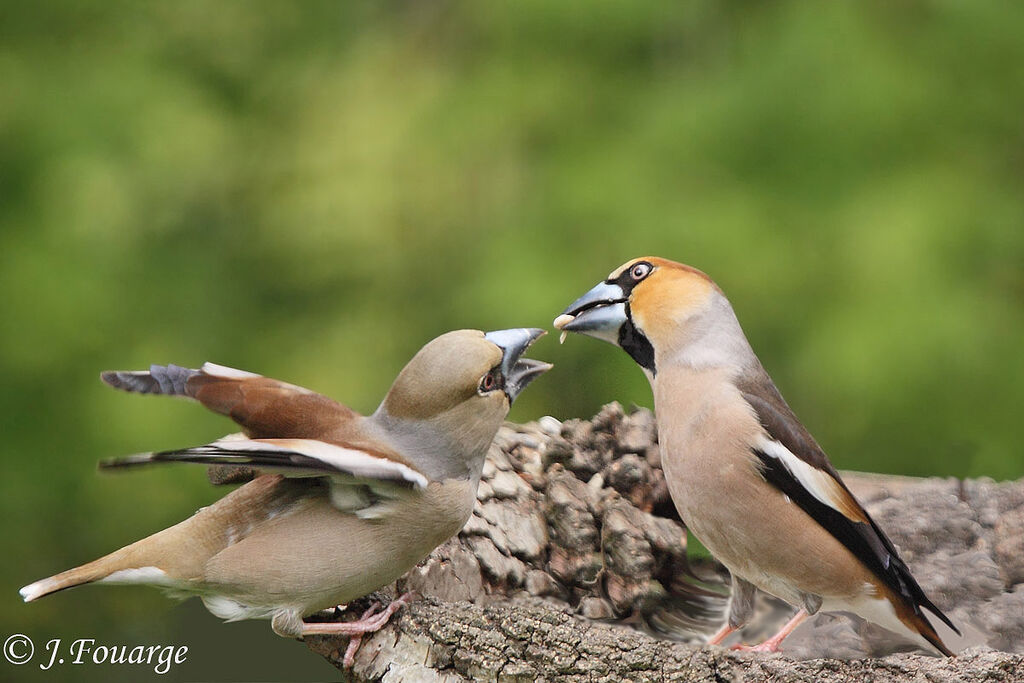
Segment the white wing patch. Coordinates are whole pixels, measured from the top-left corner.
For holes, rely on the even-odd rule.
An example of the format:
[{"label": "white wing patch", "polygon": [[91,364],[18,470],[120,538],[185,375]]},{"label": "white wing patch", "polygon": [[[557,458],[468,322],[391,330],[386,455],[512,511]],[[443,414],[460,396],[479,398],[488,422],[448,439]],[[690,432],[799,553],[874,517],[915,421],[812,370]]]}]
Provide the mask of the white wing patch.
[{"label": "white wing patch", "polygon": [[761,436],[755,447],[765,454],[780,461],[801,486],[819,501],[855,521],[862,521],[863,514],[851,503],[849,495],[829,473],[812,466],[795,455],[780,442]]},{"label": "white wing patch", "polygon": [[205,362],[201,368],[202,372],[209,375],[227,379],[246,379],[263,377],[259,374],[220,365],[210,362]]},{"label": "white wing patch", "polygon": [[[338,446],[314,439],[250,439],[240,438],[236,435],[231,435],[215,442],[211,446],[234,451],[293,453],[313,458],[340,470],[339,474],[347,474],[358,479],[408,482],[418,489],[426,488],[428,481],[423,474],[406,465],[359,450]],[[309,474],[304,475],[293,473],[293,476],[324,476],[325,472],[310,469]]]}]

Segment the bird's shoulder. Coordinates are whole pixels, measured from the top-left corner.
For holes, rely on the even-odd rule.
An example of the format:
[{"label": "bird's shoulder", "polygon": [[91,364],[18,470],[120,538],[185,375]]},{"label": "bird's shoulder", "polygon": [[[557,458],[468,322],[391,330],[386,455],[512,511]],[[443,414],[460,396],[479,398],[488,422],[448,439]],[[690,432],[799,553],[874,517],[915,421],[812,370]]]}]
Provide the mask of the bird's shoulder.
[{"label": "bird's shoulder", "polygon": [[810,466],[827,473],[837,480],[841,480],[838,473],[821,447],[791,409],[766,371],[759,365],[740,374],[734,382],[745,401],[749,404],[762,427],[769,437],[779,442],[795,456]]}]

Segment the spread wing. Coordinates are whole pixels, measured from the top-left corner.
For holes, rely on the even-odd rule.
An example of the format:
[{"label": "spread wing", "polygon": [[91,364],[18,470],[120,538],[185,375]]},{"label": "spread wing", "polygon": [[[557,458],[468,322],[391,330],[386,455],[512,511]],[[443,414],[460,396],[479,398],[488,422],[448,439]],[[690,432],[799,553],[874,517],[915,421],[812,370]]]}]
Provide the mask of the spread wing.
[{"label": "spread wing", "polygon": [[332,502],[340,509],[368,518],[383,516],[388,508],[380,501],[400,498],[426,487],[429,479],[421,472],[410,466],[364,450],[342,446],[312,439],[249,439],[239,435],[232,435],[209,444],[184,449],[134,455],[100,462],[100,469],[120,469],[167,462],[181,462],[237,468],[254,469],[261,473],[277,473],[289,478],[325,478],[329,481]]},{"label": "spread wing", "polygon": [[927,628],[921,633],[941,650],[947,651],[935,634],[921,608],[925,607],[959,634],[957,629],[945,614],[930,601],[912,575],[890,540],[851,493],[821,448],[794,415],[767,374],[762,370],[760,374],[741,380],[738,385],[743,397],[751,406],[766,433],[753,450],[760,461],[765,479],[781,491],[838,540],[873,573],[882,583],[902,599]]},{"label": "spread wing", "polygon": [[322,438],[341,429],[357,415],[355,411],[327,397],[304,388],[252,373],[206,362],[199,370],[172,365],[152,365],[148,371],[109,371],[101,374],[102,380],[113,387],[131,392],[185,397],[196,400],[209,409],[232,418],[251,438],[282,438],[311,439]]}]

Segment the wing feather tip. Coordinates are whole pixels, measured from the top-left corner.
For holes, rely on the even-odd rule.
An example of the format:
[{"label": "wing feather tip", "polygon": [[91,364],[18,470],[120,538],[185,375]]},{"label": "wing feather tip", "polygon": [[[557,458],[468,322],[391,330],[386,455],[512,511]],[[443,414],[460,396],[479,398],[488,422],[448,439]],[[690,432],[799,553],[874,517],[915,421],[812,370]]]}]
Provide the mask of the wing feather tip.
[{"label": "wing feather tip", "polygon": [[140,453],[113,458],[109,458],[101,460],[96,464],[99,471],[115,470],[123,468],[136,466],[155,462],[156,453],[149,452],[147,453]]},{"label": "wing feather tip", "polygon": [[181,462],[272,470],[283,467],[290,471],[319,470],[319,476],[341,475],[358,479],[384,481],[422,491],[429,485],[429,478],[414,467],[361,450],[309,439],[248,439],[236,434],[208,444],[189,448],[137,454],[103,460],[97,464],[100,471],[115,470],[162,462]]},{"label": "wing feather tip", "polygon": [[145,393],[149,393],[152,389],[153,382],[149,371],[103,371],[100,375],[101,381],[116,389],[130,392]]},{"label": "wing feather tip", "polygon": [[201,371],[205,374],[224,379],[250,379],[263,377],[259,374],[222,365],[207,361],[201,367]]}]

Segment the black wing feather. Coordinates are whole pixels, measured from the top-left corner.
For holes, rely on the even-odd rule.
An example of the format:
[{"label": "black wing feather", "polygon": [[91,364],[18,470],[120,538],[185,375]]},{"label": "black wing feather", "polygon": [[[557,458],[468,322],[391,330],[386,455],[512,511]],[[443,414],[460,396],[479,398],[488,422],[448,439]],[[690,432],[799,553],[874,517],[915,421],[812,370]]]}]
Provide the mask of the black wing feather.
[{"label": "black wing feather", "polygon": [[[754,448],[755,454],[761,462],[765,479],[788,496],[813,519],[836,538],[878,578],[908,601],[916,614],[929,623],[919,607],[925,607],[956,632],[961,633],[947,616],[928,598],[888,537],[861,506],[866,523],[852,520],[830,506],[823,503],[805,489],[780,460]],[[826,472],[853,497],[838,473],[818,444],[797,419],[763,369],[763,376],[739,383],[743,397],[752,407],[766,432],[804,462]]]},{"label": "black wing feather", "polygon": [[866,523],[853,521],[835,509],[819,500],[803,487],[779,459],[754,448],[754,452],[762,464],[762,471],[766,480],[785,494],[821,526],[836,538],[876,576],[907,600],[917,614],[927,621],[927,616],[921,612],[920,606],[927,608],[958,634],[959,630],[950,620],[927,596],[914,578],[889,539],[865,511]]},{"label": "black wing feather", "polygon": [[[306,471],[312,476],[327,476],[338,474],[350,477],[354,476],[352,472],[320,459],[289,450],[277,450],[270,448],[258,451],[248,450],[233,450],[229,448],[209,445],[192,448],[141,454],[106,460],[99,462],[99,469],[118,469],[143,466],[156,463],[179,462],[223,466],[234,468],[288,470],[297,472]],[[396,476],[387,478],[388,482],[406,488],[414,488],[414,482]]]}]

